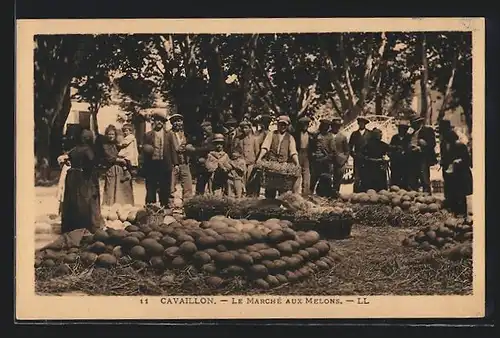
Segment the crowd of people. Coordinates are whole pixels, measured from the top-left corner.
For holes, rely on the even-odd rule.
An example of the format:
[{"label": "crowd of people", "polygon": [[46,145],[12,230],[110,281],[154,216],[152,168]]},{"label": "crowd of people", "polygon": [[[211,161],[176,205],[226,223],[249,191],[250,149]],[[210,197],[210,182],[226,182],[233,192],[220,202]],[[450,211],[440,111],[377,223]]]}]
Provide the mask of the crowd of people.
[{"label": "crowd of people", "polygon": [[[210,122],[202,123],[203,136],[201,140],[195,140],[185,133],[183,116],[179,114],[168,115],[157,111],[152,118],[152,127],[139,145],[134,136],[132,126],[126,124],[121,130],[111,125],[106,128],[103,142],[96,146],[92,132],[82,129],[75,145],[58,159],[63,167],[61,198],[62,226],[64,232],[79,228],[100,228],[103,222],[99,205],[134,204],[133,183],[132,177],[137,174],[139,153],[142,157],[141,174],[145,180],[146,193],[145,204],[158,203],[167,207],[173,207],[175,186],[181,185],[183,200],[188,199],[195,194],[222,194],[238,198],[244,196],[259,197],[261,189],[261,174],[256,165],[263,160],[294,164],[301,167],[301,174],[293,186],[293,192],[305,195],[313,194],[334,198],[339,194],[344,168],[350,156],[354,159],[354,192],[362,192],[372,189],[378,191],[394,185],[407,190],[420,190],[431,193],[430,167],[438,163],[434,129],[425,125],[423,119],[416,115],[398,120],[398,132],[389,143],[382,142],[382,130],[365,128],[369,120],[361,116],[357,119],[359,128],[348,137],[341,132],[342,118],[337,116],[330,120],[322,119],[317,132],[310,132],[311,118],[303,116],[292,129],[290,117],[283,115],[276,119],[277,130],[268,130],[274,118],[264,114],[253,120],[246,118],[239,122],[232,118],[225,122],[223,133],[214,133]],[[466,196],[472,193],[471,161],[467,146],[460,142],[449,121],[440,123],[440,164],[443,169],[445,196],[448,208],[458,214],[467,214]],[[105,183],[102,199],[99,192],[98,164],[105,166]],[[265,188],[265,198],[274,198],[285,191]],[[172,129],[164,128],[168,120]]]}]

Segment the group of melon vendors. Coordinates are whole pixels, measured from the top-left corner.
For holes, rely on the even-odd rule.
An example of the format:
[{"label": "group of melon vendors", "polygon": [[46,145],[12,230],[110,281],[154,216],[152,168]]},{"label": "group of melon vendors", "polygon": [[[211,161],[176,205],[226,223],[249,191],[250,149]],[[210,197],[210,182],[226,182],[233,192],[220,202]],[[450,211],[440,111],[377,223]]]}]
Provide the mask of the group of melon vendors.
[{"label": "group of melon vendors", "polygon": [[[341,130],[343,122],[341,117],[335,116],[331,119],[321,119],[316,132],[310,132],[311,118],[304,116],[299,118],[292,127],[290,116],[282,115],[275,119],[268,115],[261,115],[254,119],[244,118],[241,122],[229,117],[224,126],[224,133],[214,133],[210,122],[202,123],[203,136],[198,142],[184,132],[184,117],[179,114],[168,115],[162,112],[156,112],[152,117],[152,130],[145,134],[143,141],[138,147],[142,155],[141,175],[145,178],[146,204],[159,202],[163,206],[171,207],[175,204],[174,191],[179,184],[182,188],[182,197],[185,201],[195,194],[215,193],[219,191],[223,194],[237,198],[242,196],[259,197],[261,189],[260,172],[254,168],[262,159],[283,163],[292,163],[301,167],[301,174],[293,186],[293,192],[306,196],[314,193],[321,196],[334,198],[338,196],[345,167],[350,156],[354,159],[354,192],[362,192],[372,189],[378,191],[394,185],[407,190],[420,190],[431,193],[430,167],[437,163],[436,146],[436,136],[433,128],[424,124],[424,119],[412,112],[409,118],[399,118],[397,125],[398,131],[387,144],[382,139],[382,131],[376,128],[366,129],[369,120],[362,116],[357,117],[358,128],[348,138]],[[445,197],[449,207],[454,213],[467,214],[466,196],[472,193],[471,161],[467,146],[460,142],[449,121],[445,120],[440,123],[440,163],[443,170]],[[79,151],[74,151],[67,156],[72,168],[70,176],[66,177],[66,182],[79,187],[64,192],[64,203],[72,220],[81,220],[82,213],[98,213],[100,201],[97,177],[91,173],[99,151],[92,153],[97,147],[93,146],[91,134],[83,132]],[[122,177],[116,173],[127,171],[127,161],[108,149],[104,154],[115,178]],[[285,190],[265,189],[265,198],[275,198]],[[105,137],[109,138],[105,145],[111,146],[116,129],[108,127]],[[98,223],[99,215],[86,215],[81,222]],[[126,185],[133,199],[131,180],[116,179],[119,184]],[[269,128],[273,121],[277,127],[273,132]],[[167,130],[165,126],[168,120],[173,128]],[[82,203],[95,205],[93,207],[82,207]],[[116,198],[109,203],[121,203]],[[120,189],[110,189],[117,193]]]}]

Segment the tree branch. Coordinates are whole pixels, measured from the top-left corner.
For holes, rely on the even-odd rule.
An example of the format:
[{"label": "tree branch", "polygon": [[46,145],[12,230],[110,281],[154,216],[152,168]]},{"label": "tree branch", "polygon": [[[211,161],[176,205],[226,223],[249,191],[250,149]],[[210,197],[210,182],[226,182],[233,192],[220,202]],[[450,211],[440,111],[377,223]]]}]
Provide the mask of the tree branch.
[{"label": "tree branch", "polygon": [[343,61],[344,67],[344,74],[346,79],[346,83],[348,91],[348,95],[350,104],[352,107],[355,103],[355,96],[351,81],[349,63],[347,57],[345,53],[344,42],[344,35],[345,34],[341,33],[340,38],[340,42],[339,47],[340,55]]},{"label": "tree branch", "polygon": [[442,120],[443,119],[445,114],[446,108],[451,97],[451,95],[454,79],[456,72],[457,68],[457,64],[460,58],[458,51],[456,54],[457,55],[453,60],[452,69],[451,74],[446,87],[445,94],[443,98],[443,101],[438,113],[438,122]]}]

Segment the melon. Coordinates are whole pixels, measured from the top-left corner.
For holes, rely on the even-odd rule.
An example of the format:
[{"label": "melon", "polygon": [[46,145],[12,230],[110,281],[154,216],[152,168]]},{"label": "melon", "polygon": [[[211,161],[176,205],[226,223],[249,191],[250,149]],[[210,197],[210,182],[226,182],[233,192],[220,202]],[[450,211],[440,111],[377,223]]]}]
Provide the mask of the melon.
[{"label": "melon", "polygon": [[206,279],[207,286],[208,285],[213,288],[217,288],[221,286],[224,282],[222,278],[215,276],[211,276]]},{"label": "melon", "polygon": [[135,245],[137,246],[132,247],[129,254],[130,254],[131,257],[136,260],[143,260],[147,257],[145,248],[139,245]]},{"label": "melon", "polygon": [[96,264],[98,266],[107,268],[113,266],[117,264],[117,258],[111,254],[103,253],[105,254],[102,254],[97,257]]},{"label": "melon", "polygon": [[165,268],[164,262],[161,256],[152,256],[149,262],[152,267],[156,270],[161,271],[163,271]]}]

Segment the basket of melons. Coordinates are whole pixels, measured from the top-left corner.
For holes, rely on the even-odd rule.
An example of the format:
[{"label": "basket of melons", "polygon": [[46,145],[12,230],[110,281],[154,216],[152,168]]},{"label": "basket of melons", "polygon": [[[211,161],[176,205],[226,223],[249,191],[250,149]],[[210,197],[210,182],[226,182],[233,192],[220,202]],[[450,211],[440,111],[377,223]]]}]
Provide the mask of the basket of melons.
[{"label": "basket of melons", "polygon": [[257,163],[256,168],[262,172],[261,179],[261,184],[264,188],[269,189],[274,189],[283,191],[287,191],[292,190],[295,183],[301,174],[301,167],[291,163],[282,163],[274,161],[263,160]]}]

